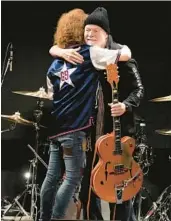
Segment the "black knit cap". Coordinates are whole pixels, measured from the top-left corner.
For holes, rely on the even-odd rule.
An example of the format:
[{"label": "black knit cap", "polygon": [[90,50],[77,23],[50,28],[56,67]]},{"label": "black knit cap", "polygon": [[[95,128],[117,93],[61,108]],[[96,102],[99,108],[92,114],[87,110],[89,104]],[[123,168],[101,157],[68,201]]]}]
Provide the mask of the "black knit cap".
[{"label": "black knit cap", "polygon": [[86,19],[85,22],[85,26],[88,25],[96,25],[100,27],[109,34],[110,34],[110,30],[109,23],[108,14],[106,9],[102,7],[100,7],[96,8]]}]

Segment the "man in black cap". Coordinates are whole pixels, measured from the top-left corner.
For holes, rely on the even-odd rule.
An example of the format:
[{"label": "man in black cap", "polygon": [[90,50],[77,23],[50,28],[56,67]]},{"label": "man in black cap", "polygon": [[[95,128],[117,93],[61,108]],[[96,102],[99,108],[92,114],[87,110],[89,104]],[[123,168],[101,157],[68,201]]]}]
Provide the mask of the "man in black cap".
[{"label": "man in black cap", "polygon": [[[121,45],[114,42],[111,35],[110,34],[110,30],[108,16],[107,11],[104,7],[99,7],[96,9],[89,15],[87,17],[84,24],[84,39],[86,44],[91,45],[95,45],[104,48],[111,48],[116,50],[121,49],[121,55],[119,60],[122,61],[126,61],[130,59],[131,57],[131,52],[129,48],[125,45]],[[56,45],[55,36],[54,37],[54,44],[55,45],[50,48],[49,53],[54,57],[61,57],[67,61],[75,64],[77,63],[81,63],[83,62],[83,58],[78,52],[79,48],[72,49],[68,49],[60,48]]]},{"label": "man in black cap", "polygon": [[[125,60],[123,59],[118,63],[119,67],[120,83],[119,87],[120,101],[118,104],[112,105],[111,109],[112,109],[113,116],[121,116],[122,136],[128,135],[131,136],[133,135],[133,108],[139,106],[143,93],[143,88],[135,60],[132,59],[127,62],[121,62]],[[89,186],[89,182],[91,171],[92,160],[94,153],[93,149],[96,140],[102,135],[112,131],[111,118],[111,111],[108,105],[111,101],[111,92],[110,85],[107,83],[105,78],[101,76],[99,91],[99,95],[103,90],[104,104],[104,122],[102,119],[102,115],[101,110],[98,112],[101,116],[97,116],[96,127],[92,134],[91,138],[91,142],[92,150],[87,153],[87,165],[85,170],[81,189],[80,198],[82,202],[83,206],[83,211],[84,219],[87,219],[87,214],[86,214],[88,195]],[[127,46],[123,46],[118,44],[114,42],[110,34],[110,30],[108,17],[106,9],[99,7],[89,15],[85,21],[85,25],[84,36],[85,42],[90,45],[97,45],[103,48],[116,49],[114,50],[122,49],[122,53],[124,54],[124,50],[126,51],[125,56],[127,61],[131,54]],[[77,54],[77,49],[59,49],[55,48],[56,46],[52,48],[51,47],[50,52],[52,56],[62,56],[66,60],[73,63],[82,63],[83,58]],[[134,220],[132,213],[132,206],[131,202],[127,202],[122,205],[117,205],[116,216],[115,218],[124,221],[130,221]],[[102,219],[99,203],[98,197],[93,193],[91,195],[91,202],[89,211],[90,213],[90,219],[98,219],[98,220]],[[114,209],[113,204],[110,204],[110,219],[113,220],[113,213]],[[55,50],[61,50],[60,53]],[[99,107],[101,106],[99,103]]]}]

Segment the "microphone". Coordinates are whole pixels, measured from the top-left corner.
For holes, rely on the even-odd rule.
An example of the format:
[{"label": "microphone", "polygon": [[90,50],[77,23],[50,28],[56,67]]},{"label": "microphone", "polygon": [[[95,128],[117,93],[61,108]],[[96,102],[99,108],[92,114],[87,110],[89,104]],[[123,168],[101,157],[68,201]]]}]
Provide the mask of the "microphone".
[{"label": "microphone", "polygon": [[11,42],[10,51],[10,71],[12,71],[12,67],[13,59],[13,46]]}]

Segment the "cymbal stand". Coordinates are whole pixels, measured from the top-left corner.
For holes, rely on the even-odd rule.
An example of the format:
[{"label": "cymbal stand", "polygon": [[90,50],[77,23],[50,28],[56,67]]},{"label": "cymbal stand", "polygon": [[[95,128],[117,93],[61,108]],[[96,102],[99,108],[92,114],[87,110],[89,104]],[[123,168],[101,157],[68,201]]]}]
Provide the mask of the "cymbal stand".
[{"label": "cymbal stand", "polygon": [[28,217],[29,215],[26,211],[22,206],[19,201],[19,199],[23,197],[26,193],[28,190],[29,189],[25,189],[22,193],[18,195],[13,199],[12,203],[8,205],[8,206],[4,211],[2,215],[1,213],[2,221],[3,219],[3,218],[7,213],[15,204],[19,207],[20,211],[21,212],[26,216]]},{"label": "cymbal stand", "polygon": [[[31,217],[37,219],[37,197],[39,194],[38,188],[38,184],[36,184],[37,174],[37,170],[38,158],[39,160],[41,159],[41,163],[43,161],[38,155],[39,138],[40,122],[42,115],[43,115],[42,108],[44,104],[44,103],[40,98],[37,102],[37,104],[38,108],[34,110],[34,115],[36,122],[34,125],[36,133],[35,140],[35,151],[33,151],[35,156],[35,157],[32,161],[32,173],[31,190],[31,202],[30,213]],[[29,147],[31,149],[29,144],[28,148]],[[44,163],[43,163],[44,165],[46,164]]]},{"label": "cymbal stand", "polygon": [[[43,160],[38,154],[39,139],[40,121],[43,113],[41,109],[42,109],[43,105],[43,101],[40,100],[36,103],[38,104],[38,108],[35,110],[34,111],[34,116],[36,120],[36,123],[34,123],[35,131],[36,129],[35,144],[35,148],[33,148],[28,144],[27,146],[31,149],[34,154],[35,157],[31,160],[30,161],[30,166],[29,171],[31,174],[31,180],[30,182],[28,177],[26,184],[26,189],[13,200],[13,201],[7,208],[4,212],[2,218],[6,215],[7,212],[11,209],[13,205],[17,204],[21,211],[24,215],[29,216],[34,220],[36,221],[37,219],[37,198],[39,194],[38,184],[36,184],[37,174],[37,169],[38,159],[47,169],[47,165]],[[30,213],[26,212],[22,205],[20,204],[19,199],[23,197],[26,193],[30,193],[31,194],[31,198]]]},{"label": "cymbal stand", "polygon": [[[7,207],[4,211],[2,215],[1,213],[2,219],[2,221],[4,216],[5,218],[5,216],[8,212],[9,211],[11,210],[14,205],[17,205],[20,210],[19,211],[17,215],[16,214],[16,218],[19,214],[23,214],[28,217],[31,215],[24,209],[24,208],[19,201],[22,197],[25,199],[27,193],[29,193],[29,189],[30,187],[29,182],[29,178],[27,178],[26,184],[26,188],[23,192],[16,196],[13,200]],[[29,172],[31,172],[31,168],[32,162],[30,161],[31,164],[30,165]],[[24,204],[23,202],[22,204]]]},{"label": "cymbal stand", "polygon": [[[2,215],[2,221],[3,219],[3,218],[14,205],[16,205],[18,206],[20,210],[18,214],[16,215],[18,215],[21,213],[28,217],[29,215],[34,221],[34,217],[36,221],[37,219],[37,209],[36,205],[38,193],[37,187],[38,189],[38,185],[34,183],[35,177],[35,160],[36,158],[32,159],[34,160],[30,160],[30,162],[29,173],[32,174],[31,185],[28,177],[26,183],[26,188],[21,194],[17,195],[4,211],[1,215]],[[27,193],[31,194],[31,208],[30,213],[26,212],[26,211],[24,208],[24,204],[25,198]],[[39,159],[42,164],[47,168],[47,165],[42,159],[29,144],[27,146],[31,149],[37,158],[38,159]],[[21,204],[19,201],[23,196],[24,199],[22,205]],[[35,213],[36,215],[33,214]],[[36,209],[36,213],[35,211]]]},{"label": "cymbal stand", "polygon": [[[26,184],[26,188],[23,193],[18,196],[14,199],[14,203],[11,206],[15,203],[19,204],[19,206],[23,213],[28,216],[28,214],[24,209],[19,203],[18,200],[23,196],[27,196],[24,194],[28,193],[31,194],[30,216],[32,219],[36,221],[37,219],[37,200],[39,193],[39,191],[38,184],[36,184],[37,174],[37,169],[38,159],[47,169],[47,165],[43,160],[38,154],[39,138],[40,122],[42,114],[43,114],[41,109],[43,106],[43,102],[40,100],[41,101],[37,102],[38,105],[38,109],[34,110],[34,116],[36,120],[36,123],[34,123],[35,131],[36,129],[35,144],[35,148],[32,148],[29,144],[27,145],[31,150],[34,154],[35,157],[31,160],[30,161],[30,166],[29,171],[31,175],[31,181],[28,177]],[[6,213],[7,211],[3,212]],[[25,199],[24,197],[24,199],[23,202]],[[23,204],[24,206],[24,201]],[[11,207],[8,209],[9,210]]]}]

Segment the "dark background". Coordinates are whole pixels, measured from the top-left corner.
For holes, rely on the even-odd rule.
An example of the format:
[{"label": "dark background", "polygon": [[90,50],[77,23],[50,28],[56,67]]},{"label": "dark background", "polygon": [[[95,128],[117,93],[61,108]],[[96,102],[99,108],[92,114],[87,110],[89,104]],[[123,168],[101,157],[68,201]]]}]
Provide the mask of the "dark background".
[{"label": "dark background", "polygon": [[[140,107],[136,113],[147,121],[147,132],[149,145],[153,147],[156,156],[154,163],[150,169],[149,178],[150,182],[158,187],[160,191],[171,183],[170,176],[170,172],[171,166],[169,160],[169,156],[171,148],[171,140],[169,136],[163,136],[155,133],[155,129],[171,128],[171,102],[151,103],[149,100],[156,97],[166,96],[171,94],[171,75],[169,62],[171,57],[170,47],[171,36],[170,32],[171,26],[170,2],[65,2],[41,2],[2,2],[1,7],[2,12],[1,45],[1,67],[4,61],[6,48],[9,42],[12,42],[14,49],[14,59],[12,72],[8,71],[1,92],[2,110],[2,114],[12,115],[18,110],[25,119],[34,120],[33,111],[36,107],[37,98],[13,94],[12,90],[20,90],[36,91],[42,86],[46,87],[46,72],[53,59],[48,52],[53,42],[53,36],[55,29],[57,20],[61,14],[76,7],[84,9],[86,13],[91,13],[96,7],[101,6],[106,8],[109,16],[112,35],[116,42],[128,45],[131,49],[133,57],[137,60],[140,72],[145,89],[145,96]],[[15,195],[17,190],[16,186],[21,185],[22,181],[15,184],[15,190],[11,191],[11,183],[8,177],[15,180],[17,176],[21,178],[23,170],[29,166],[28,160],[33,157],[33,153],[28,149],[27,144],[35,145],[35,132],[34,128],[22,125],[18,125],[14,131],[8,132],[2,134],[2,169],[4,176],[2,176],[2,196],[7,194]],[[48,158],[46,143],[46,129],[40,130],[40,140],[42,144],[38,151],[46,162]],[[48,125],[50,114],[50,102],[45,101],[44,112],[42,120],[43,125]],[[2,130],[7,129],[11,123],[2,119]],[[40,174],[45,175],[45,169],[40,165],[41,170]],[[18,174],[13,177],[9,174],[12,172]]]}]

